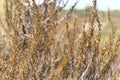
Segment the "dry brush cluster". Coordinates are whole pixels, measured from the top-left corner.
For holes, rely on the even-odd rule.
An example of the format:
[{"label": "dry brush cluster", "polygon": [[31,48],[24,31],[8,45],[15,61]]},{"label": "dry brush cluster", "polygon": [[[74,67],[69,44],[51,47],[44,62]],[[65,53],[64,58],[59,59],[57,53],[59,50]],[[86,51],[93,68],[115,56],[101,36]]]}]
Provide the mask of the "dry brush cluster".
[{"label": "dry brush cluster", "polygon": [[69,2],[66,2],[62,7],[58,6],[62,3],[62,0],[55,0],[51,2],[49,1],[51,0],[44,0],[44,3],[41,5],[37,5],[34,0],[32,0],[32,4],[27,0],[23,0],[26,2],[22,2],[22,0],[5,0],[5,23],[1,18],[1,24],[3,29],[6,34],[2,36],[1,43],[1,47],[0,56],[1,54],[0,64],[1,76],[3,80],[59,80],[113,80],[118,79],[117,77],[120,73],[120,72],[119,68],[113,66],[120,52],[119,50],[120,44],[120,35],[117,31],[113,26],[112,32],[110,34],[109,41],[105,43],[101,41],[101,36],[102,28],[101,30],[102,25],[99,19],[97,7],[96,0],[93,0],[93,6],[91,7],[91,11],[89,14],[85,13],[85,16],[84,21],[78,22],[79,24],[75,23],[77,22],[77,18],[73,18],[73,24],[70,24],[68,20],[67,22],[67,17],[73,10],[77,2],[76,2],[66,14],[61,16],[60,14],[61,12],[67,4]]}]

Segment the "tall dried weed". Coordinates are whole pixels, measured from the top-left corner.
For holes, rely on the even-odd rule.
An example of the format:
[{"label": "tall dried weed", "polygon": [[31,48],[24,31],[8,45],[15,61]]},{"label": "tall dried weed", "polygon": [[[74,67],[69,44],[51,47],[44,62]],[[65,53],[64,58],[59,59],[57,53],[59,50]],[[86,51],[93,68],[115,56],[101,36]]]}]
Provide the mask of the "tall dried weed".
[{"label": "tall dried weed", "polygon": [[[35,0],[32,0],[33,4],[31,6],[31,3],[27,0],[26,1],[25,3],[20,0],[16,0],[16,2],[12,1],[5,0],[5,23],[3,24],[1,23],[3,28],[6,34],[3,38],[8,38],[7,39],[3,39],[4,43],[2,46],[0,63],[1,77],[6,80],[100,80],[117,79],[117,75],[119,75],[120,71],[116,68],[112,69],[112,66],[115,62],[119,54],[120,40],[120,36],[114,28],[113,29],[109,39],[109,41],[104,44],[101,41],[101,30],[102,25],[99,19],[97,7],[97,1],[93,0],[93,5],[91,8],[91,12],[88,16],[86,12],[85,15],[84,21],[78,22],[80,24],[77,24],[77,18],[73,19],[73,24],[72,24],[67,20],[67,16],[72,12],[77,3],[77,2],[73,5],[69,11],[65,14],[65,16],[60,17],[60,13],[64,8],[67,4],[69,2],[67,2],[61,7],[57,6],[62,3],[62,0],[55,0],[51,2],[44,0],[43,4],[39,6],[35,3]],[[108,13],[109,19],[110,20],[111,20],[110,16]]]}]

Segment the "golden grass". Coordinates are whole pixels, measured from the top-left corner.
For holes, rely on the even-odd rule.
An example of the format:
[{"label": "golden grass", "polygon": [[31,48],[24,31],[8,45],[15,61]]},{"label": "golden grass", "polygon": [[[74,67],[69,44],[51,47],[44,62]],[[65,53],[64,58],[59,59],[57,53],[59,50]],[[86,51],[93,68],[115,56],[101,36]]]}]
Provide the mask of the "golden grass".
[{"label": "golden grass", "polygon": [[[3,39],[2,44],[0,67],[2,75],[1,75],[4,80],[71,80],[105,80],[110,79],[117,78],[118,72],[114,72],[114,68],[112,71],[111,67],[117,58],[119,54],[120,44],[120,34],[116,32],[116,30],[113,25],[111,26],[112,30],[108,41],[102,45],[100,44],[103,43],[101,39],[102,31],[102,27],[97,10],[96,8],[97,4],[96,0],[93,0],[93,6],[92,6],[90,15],[85,14],[85,18],[81,20],[77,19],[78,18],[71,19],[67,19],[67,15],[71,13],[75,7],[76,3],[75,3],[69,11],[63,16],[62,17],[58,16],[62,9],[64,8],[60,7],[56,8],[56,3],[59,3],[55,1],[51,3],[44,2],[44,6],[48,6],[44,12],[41,11],[33,0],[33,5],[31,6],[28,0],[28,4],[25,8],[25,5],[19,1],[17,1],[15,5],[10,3],[12,2],[5,0],[6,7],[5,8],[5,21],[8,25],[4,24],[5,28],[3,29],[6,31],[6,35],[3,36],[9,40],[7,41]],[[30,10],[31,12],[28,11]]]}]

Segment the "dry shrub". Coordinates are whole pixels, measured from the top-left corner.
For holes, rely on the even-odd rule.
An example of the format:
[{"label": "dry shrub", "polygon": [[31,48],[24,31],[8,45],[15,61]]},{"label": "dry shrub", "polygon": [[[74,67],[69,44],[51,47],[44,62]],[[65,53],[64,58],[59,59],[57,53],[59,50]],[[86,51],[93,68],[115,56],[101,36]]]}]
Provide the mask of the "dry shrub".
[{"label": "dry shrub", "polygon": [[84,21],[78,21],[77,18],[73,19],[72,20],[73,24],[71,24],[71,22],[66,19],[68,14],[70,14],[73,10],[77,2],[73,5],[69,11],[61,18],[59,15],[60,13],[67,4],[67,1],[62,7],[56,6],[60,4],[61,4],[62,0],[55,0],[51,2],[44,0],[44,2],[42,6],[38,6],[35,2],[36,1],[32,0],[33,4],[31,5],[29,1],[30,0],[26,0],[26,5],[19,0],[18,0],[14,3],[10,1],[5,0],[5,22],[7,25],[2,24],[6,34],[6,35],[3,36],[8,39],[6,40],[7,39],[2,40],[4,41],[4,45],[2,45],[1,58],[1,77],[6,80],[70,80],[68,79],[75,80],[100,80],[115,79],[118,74],[119,76],[119,69],[115,68],[112,69],[112,65],[115,63],[116,59],[118,56],[120,44],[120,34],[116,34],[116,30],[114,28],[110,36],[109,41],[105,43],[105,45],[101,44],[101,29],[102,25],[100,22],[96,7],[97,6],[96,1],[97,0],[93,0],[93,5],[91,8],[91,13],[88,18],[87,13],[85,15]]}]

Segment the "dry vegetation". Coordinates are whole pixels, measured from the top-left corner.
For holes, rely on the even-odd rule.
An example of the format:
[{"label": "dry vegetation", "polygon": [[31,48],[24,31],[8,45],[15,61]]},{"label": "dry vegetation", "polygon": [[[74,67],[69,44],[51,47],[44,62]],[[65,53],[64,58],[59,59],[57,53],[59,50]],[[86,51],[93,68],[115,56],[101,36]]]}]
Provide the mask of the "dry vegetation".
[{"label": "dry vegetation", "polygon": [[[91,8],[91,12],[89,16],[86,12],[84,19],[80,20],[76,19],[78,18],[73,18],[72,20],[68,20],[67,17],[73,10],[77,2],[73,5],[69,11],[65,14],[65,16],[60,17],[60,13],[67,4],[67,2],[62,6],[64,7],[58,7],[57,5],[61,4],[62,0],[53,0],[55,1],[49,3],[48,1],[44,2],[43,7],[44,5],[44,9],[40,10],[36,4],[34,0],[33,1],[32,6],[28,0],[26,0],[27,5],[26,5],[20,1],[22,0],[17,0],[14,4],[13,2],[11,2],[15,0],[5,0],[5,23],[1,18],[1,24],[2,28],[4,31],[1,36],[1,46],[0,44],[1,49],[0,64],[1,76],[3,80],[119,80],[120,75],[119,60],[117,64],[117,59],[119,55],[120,39],[120,35],[114,27],[115,26],[109,26],[112,27],[112,31],[110,34],[109,41],[105,43],[101,41],[101,36],[102,28],[101,30],[102,25],[99,19],[98,13],[96,8],[97,4],[96,5],[96,0],[93,0],[93,5]],[[110,18],[109,19],[111,24],[112,24]]]}]

